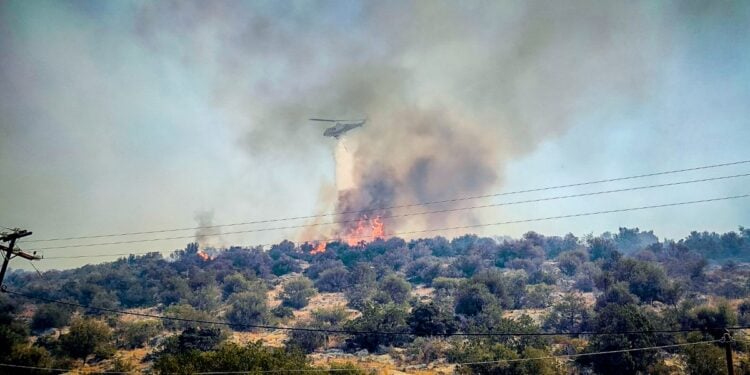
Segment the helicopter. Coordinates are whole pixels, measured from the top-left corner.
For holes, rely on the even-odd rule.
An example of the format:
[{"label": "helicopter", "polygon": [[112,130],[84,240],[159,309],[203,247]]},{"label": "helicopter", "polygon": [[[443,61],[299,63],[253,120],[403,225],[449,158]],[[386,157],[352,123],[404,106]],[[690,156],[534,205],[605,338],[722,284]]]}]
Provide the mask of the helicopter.
[{"label": "helicopter", "polygon": [[311,118],[310,121],[323,122],[335,123],[336,124],[326,129],[323,134],[324,136],[336,138],[337,139],[345,133],[351,130],[362,126],[366,123],[367,119],[344,120],[340,119],[333,119]]}]

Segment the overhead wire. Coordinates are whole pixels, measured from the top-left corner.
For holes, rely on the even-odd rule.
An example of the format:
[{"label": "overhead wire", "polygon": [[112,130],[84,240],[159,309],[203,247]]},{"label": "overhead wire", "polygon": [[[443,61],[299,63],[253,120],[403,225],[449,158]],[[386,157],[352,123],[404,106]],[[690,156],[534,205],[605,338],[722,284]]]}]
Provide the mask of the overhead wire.
[{"label": "overhead wire", "polygon": [[[504,359],[488,361],[465,362],[449,363],[458,366],[465,366],[489,364],[510,363],[557,359],[567,359],[587,356],[606,355],[640,351],[655,350],[706,344],[711,344],[724,341],[719,339],[717,340],[712,340],[684,343],[655,346],[634,348],[630,348],[606,351],[580,353],[559,355],[545,356],[526,358]],[[196,375],[224,375],[248,373],[250,371],[211,371],[207,372],[197,372]],[[300,369],[295,372],[321,371],[312,369]],[[271,370],[269,371],[255,371],[258,372],[281,372],[289,370]]]},{"label": "overhead wire", "polygon": [[[191,319],[136,312],[100,307],[91,306],[77,303],[36,296],[9,290],[3,287],[2,292],[30,299],[38,300],[47,303],[52,303],[89,310],[118,314],[173,321],[247,328],[289,331],[316,332],[352,335],[385,335],[408,336],[420,336],[412,331],[379,331],[367,330],[363,331],[353,330],[295,327],[254,324],[240,324],[218,321]],[[733,330],[750,329],[750,326],[735,326],[729,327],[672,329],[603,332],[597,331],[561,332],[460,332],[440,334],[434,336],[448,337],[453,336],[480,337],[509,337],[570,336],[631,335],[656,334],[670,334],[729,329]]]},{"label": "overhead wire", "polygon": [[[240,326],[264,329],[314,331],[330,333],[355,334],[383,334],[414,335],[409,332],[352,331],[338,330],[314,329],[261,325],[240,325],[223,322],[194,320],[101,308],[42,298],[4,290],[5,292],[29,298],[44,300],[51,303],[58,303],[107,312],[178,321],[211,324]],[[666,207],[734,199],[747,198],[750,194],[647,206],[529,219],[486,224],[482,224],[396,233],[394,235],[461,229],[566,218]],[[687,181],[597,192],[570,195],[471,207],[396,215],[391,217],[399,217],[507,205],[594,195],[659,187],[748,176],[750,173],[713,178]],[[669,348],[691,345],[716,343],[720,340],[698,342],[587,353],[479,362],[456,363],[456,365],[469,365],[567,358]],[[451,335],[472,336],[539,336],[621,334],[644,334],[689,332],[700,331],[698,328],[688,330],[662,330],[607,333],[599,332],[551,332],[529,333],[520,332],[510,333],[457,333]],[[451,200],[428,202],[418,204],[395,206],[389,208],[408,207],[495,196],[545,190],[621,180],[721,166],[745,163],[750,161],[732,163],[650,174],[544,188]],[[264,221],[158,231],[142,232],[112,235],[90,236],[85,238],[96,238],[134,234],[157,233],[171,231],[228,226],[277,221],[292,220],[296,218],[276,219]],[[7,367],[56,371],[75,371],[68,369],[61,369],[5,364],[0,364],[0,366]],[[307,218],[338,215],[366,211],[363,210],[311,216],[298,218]],[[95,373],[108,374],[126,374],[126,372],[103,371]],[[228,374],[241,372],[203,372],[202,374]],[[311,371],[334,371],[337,369],[316,369]],[[54,241],[60,239],[25,241],[28,242]],[[727,327],[727,329],[746,329],[750,327]],[[249,231],[238,231],[223,234],[246,233]],[[168,238],[166,239],[151,239],[146,241],[174,239],[178,238]],[[81,239],[85,237],[72,237],[64,239]],[[317,225],[342,223],[341,221]],[[105,244],[91,244],[86,246],[97,246]],[[372,238],[372,236],[362,236],[362,238]],[[49,259],[69,257],[50,257]],[[117,243],[133,243],[129,241]],[[369,211],[376,211],[381,209],[374,209]],[[272,228],[261,230],[274,230]],[[281,372],[290,370],[277,370]],[[33,249],[41,250],[50,248]]]},{"label": "overhead wire", "polygon": [[[470,210],[505,206],[550,201],[608,194],[674,186],[697,183],[730,179],[750,176],[750,173],[682,181],[625,188],[600,191],[539,198],[525,200],[495,203],[475,206],[464,207],[391,215],[385,215],[378,217],[382,220],[386,220],[406,217],[446,213]],[[206,237],[217,236],[227,234],[265,232],[269,231],[302,228],[331,225],[351,223],[357,222],[361,219],[352,219],[348,220],[334,221],[329,222],[301,224],[289,226],[264,228],[258,228],[232,232],[212,234],[205,234]],[[134,240],[87,244],[83,244],[78,246],[92,246],[155,241],[160,239],[140,239]],[[75,245],[66,245],[64,246],[56,246],[32,248],[27,250],[46,250],[64,248],[67,246],[75,247]],[[194,234],[189,236],[169,237],[170,240],[183,238],[195,238]]]},{"label": "overhead wire", "polygon": [[133,372],[104,371],[99,371],[88,369],[64,369],[60,368],[44,367],[23,365],[3,363],[0,363],[0,367],[12,368],[32,370],[39,370],[61,372],[61,373],[70,372],[90,374],[132,374]]},{"label": "overhead wire", "polygon": [[39,270],[33,263],[31,260],[28,260],[28,261],[31,266],[36,272],[39,277],[39,278],[44,279],[44,277],[42,273]]},{"label": "overhead wire", "polygon": [[564,184],[506,192],[502,192],[482,195],[468,196],[441,200],[427,201],[407,204],[386,206],[370,209],[341,211],[322,214],[308,215],[270,219],[262,219],[235,223],[200,226],[144,231],[137,231],[117,233],[38,239],[27,239],[25,243],[76,240],[150,234],[174,232],[190,230],[206,229],[276,222],[318,218],[342,215],[368,213],[396,209],[439,204],[479,199],[529,193],[606,183],[687,172],[739,165],[750,163],[750,160],[742,160],[738,161],[672,170],[613,178],[588,181],[569,184]]},{"label": "overhead wire", "polygon": [[633,348],[595,352],[587,352],[581,353],[560,355],[525,358],[506,359],[486,361],[455,363],[455,365],[463,366],[488,364],[509,363],[554,359],[563,359],[580,357],[585,356],[589,356],[613,354],[623,353],[639,351],[654,350],[670,348],[713,343],[720,342],[723,340],[719,339],[718,340],[714,340],[694,342],[647,347]]},{"label": "overhead wire", "polygon": [[[280,373],[289,372],[293,373],[310,372],[351,372],[352,368],[319,368],[317,369],[290,369],[266,370],[225,371],[194,372],[193,375],[224,374],[241,374],[264,373]],[[89,374],[132,374],[135,372],[101,371],[97,371],[90,369],[68,369],[45,367],[22,365],[4,363],[0,363],[0,367],[15,368],[21,369],[51,371],[64,373],[67,372]],[[374,367],[367,367],[357,366],[358,369],[371,370],[379,369]]]},{"label": "overhead wire", "polygon": [[[563,219],[616,213],[637,211],[660,208],[680,206],[721,201],[740,199],[750,197],[750,193],[741,195],[729,196],[705,199],[635,207],[586,212],[571,214],[550,216],[535,218],[505,221],[492,223],[483,223],[458,226],[417,230],[396,232],[387,234],[390,236],[398,236],[434,232],[459,230],[495,226]],[[192,236],[180,236],[178,237],[164,238],[144,240],[124,241],[94,244],[74,245],[32,249],[39,250],[78,248],[119,244],[147,242],[170,240],[176,239],[195,238]],[[375,235],[350,236],[350,239],[358,240],[373,239],[379,237]],[[318,242],[336,240],[336,239],[319,239],[300,240],[299,242]],[[55,257],[47,257],[43,259],[59,259],[70,258],[65,256],[59,256]],[[223,235],[246,233],[246,231],[236,231],[234,232],[227,232]],[[95,255],[88,255],[86,256],[69,256],[72,257],[95,257]],[[274,244],[261,244],[260,246],[270,246]],[[110,256],[107,253],[102,256]]]},{"label": "overhead wire", "polygon": [[[234,371],[217,371],[197,372],[192,375],[203,375],[240,374],[263,373],[277,373],[290,372],[294,373],[315,372],[350,372],[353,370],[350,368],[330,368],[326,369],[322,368],[320,369],[289,369],[267,370],[256,370]],[[358,364],[352,364],[356,365],[357,369],[366,370],[375,370],[382,369],[382,367],[364,367]]]},{"label": "overhead wire", "polygon": [[[567,359],[588,356],[607,355],[642,351],[655,350],[716,343],[723,340],[713,340],[656,346],[632,348],[605,351],[546,356],[526,358],[503,359],[488,361],[466,362],[450,363],[457,366],[466,366],[492,364],[524,362],[557,359]],[[235,374],[292,372],[296,373],[305,372],[320,372],[351,371],[351,369],[338,369],[334,368],[324,369],[295,369],[261,370],[227,371],[212,371],[196,372],[195,375],[226,375]],[[0,367],[28,369],[67,372],[73,371],[80,372],[80,370],[30,366],[0,363]],[[128,372],[102,371],[95,371],[83,370],[87,373],[106,374],[128,374]],[[369,370],[375,368],[369,367],[363,368]]]}]

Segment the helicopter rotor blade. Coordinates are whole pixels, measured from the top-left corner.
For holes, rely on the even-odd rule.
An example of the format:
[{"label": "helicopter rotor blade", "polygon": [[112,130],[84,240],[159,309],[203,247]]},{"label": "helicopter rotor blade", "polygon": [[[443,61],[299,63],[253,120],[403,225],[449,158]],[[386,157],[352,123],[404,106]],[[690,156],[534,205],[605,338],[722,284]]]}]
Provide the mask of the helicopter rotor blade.
[{"label": "helicopter rotor blade", "polygon": [[329,122],[348,123],[354,123],[365,122],[369,119],[366,118],[364,119],[327,119],[315,118],[311,118],[308,120],[313,121]]}]

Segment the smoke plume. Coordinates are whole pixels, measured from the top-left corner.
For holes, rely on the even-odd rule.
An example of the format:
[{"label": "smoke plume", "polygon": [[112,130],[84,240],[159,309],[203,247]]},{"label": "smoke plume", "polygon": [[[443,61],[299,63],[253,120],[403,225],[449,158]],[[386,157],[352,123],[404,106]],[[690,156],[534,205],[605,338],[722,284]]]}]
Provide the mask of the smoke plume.
[{"label": "smoke plume", "polygon": [[198,229],[196,229],[195,236],[195,240],[199,245],[201,251],[211,248],[220,248],[225,246],[225,242],[221,235],[222,233],[220,227],[214,227],[214,211],[200,211],[196,213],[194,218],[197,224]]},{"label": "smoke plume", "polygon": [[[273,155],[291,163],[304,163],[308,154],[325,147],[336,150],[338,195],[333,203],[336,211],[355,211],[482,194],[502,186],[505,164],[532,151],[539,143],[562,134],[586,113],[611,110],[621,104],[648,99],[649,82],[659,69],[656,63],[669,53],[673,35],[669,19],[649,16],[649,3],[555,2],[377,2],[329,2],[286,5],[242,6],[220,2],[177,3],[167,6],[174,15],[168,19],[152,16],[164,12],[164,3],[153,3],[143,10],[139,29],[147,43],[164,50],[177,34],[188,41],[183,58],[197,69],[216,69],[213,83],[216,101],[242,134],[243,144],[251,155]],[[385,222],[389,232],[475,222],[478,217],[468,214],[418,216]],[[368,124],[348,133],[338,146],[321,136],[323,129],[306,122],[308,117],[358,118],[368,116]],[[254,69],[260,61],[275,68],[260,72]],[[435,208],[457,207],[458,203],[447,203]],[[387,215],[393,213],[385,209],[374,214]]]}]

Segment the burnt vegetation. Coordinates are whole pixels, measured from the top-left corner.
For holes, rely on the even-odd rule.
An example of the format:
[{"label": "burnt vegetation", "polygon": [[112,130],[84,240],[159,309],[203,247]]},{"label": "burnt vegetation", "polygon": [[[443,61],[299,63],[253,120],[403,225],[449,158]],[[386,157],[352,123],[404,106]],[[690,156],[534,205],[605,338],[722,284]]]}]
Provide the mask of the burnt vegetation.
[{"label": "burnt vegetation", "polygon": [[[645,351],[581,357],[574,361],[548,360],[501,362],[507,360],[686,343],[721,338],[724,328],[750,324],[750,230],[745,228],[724,234],[694,232],[682,240],[660,240],[651,232],[621,227],[617,232],[579,238],[571,234],[559,237],[529,232],[519,239],[498,239],[466,235],[450,240],[440,237],[410,240],[391,238],[353,245],[329,242],[322,253],[311,254],[314,244],[279,243],[270,249],[234,247],[219,251],[209,261],[199,256],[198,245],[192,244],[165,257],[155,253],[62,271],[45,271],[43,280],[34,273],[14,271],[6,279],[8,289],[34,298],[0,294],[0,362],[45,367],[75,367],[87,363],[110,369],[147,369],[156,373],[315,369],[309,353],[345,359],[355,355],[389,354],[401,367],[473,362],[498,362],[456,366],[458,373],[561,374],[572,371],[614,374],[687,372],[698,374],[726,371],[714,357],[721,351],[718,343]],[[180,321],[128,317],[101,310],[44,302],[33,298],[185,319]],[[249,332],[256,338],[279,333],[283,339],[274,345],[235,340],[236,333]],[[456,333],[561,333],[549,336],[461,336]],[[149,353],[135,364],[117,353],[141,348]],[[739,373],[750,371],[750,364],[743,353],[735,362]],[[689,330],[693,332],[630,334],[625,331]],[[268,330],[257,325],[304,328],[298,331]],[[747,354],[747,346],[738,340],[733,350]],[[349,366],[339,372],[359,373],[365,370]],[[587,335],[580,332],[603,332],[611,335]]]}]

